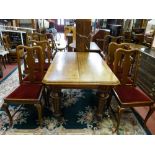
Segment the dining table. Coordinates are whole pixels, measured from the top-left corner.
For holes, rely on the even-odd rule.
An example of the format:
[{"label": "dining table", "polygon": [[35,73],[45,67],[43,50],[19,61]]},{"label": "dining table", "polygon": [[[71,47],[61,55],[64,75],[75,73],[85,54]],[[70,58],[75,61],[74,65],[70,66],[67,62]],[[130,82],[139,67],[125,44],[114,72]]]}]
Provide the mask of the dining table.
[{"label": "dining table", "polygon": [[118,79],[98,53],[88,52],[57,52],[57,53],[51,64],[48,69],[43,79],[42,83],[49,88],[50,92],[50,95],[52,99],[50,104],[50,108],[55,116],[58,117],[62,115],[61,108],[60,109],[61,101],[61,90],[64,89],[96,89],[98,93],[96,94],[99,99],[97,104],[96,102],[97,108],[96,114],[97,118],[101,120],[105,113],[104,110],[106,105],[106,101],[109,96],[111,89],[115,86],[119,85],[121,83]]}]

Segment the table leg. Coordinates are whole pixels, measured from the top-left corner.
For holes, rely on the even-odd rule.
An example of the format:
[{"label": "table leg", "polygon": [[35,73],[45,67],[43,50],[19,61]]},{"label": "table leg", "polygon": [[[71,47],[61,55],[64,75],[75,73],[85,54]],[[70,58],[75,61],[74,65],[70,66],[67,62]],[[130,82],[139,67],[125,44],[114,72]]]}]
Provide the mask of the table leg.
[{"label": "table leg", "polygon": [[98,94],[99,98],[99,100],[97,110],[97,114],[96,115],[98,120],[102,120],[102,117],[107,114],[103,113],[106,111],[104,111],[106,106],[106,102],[109,96],[110,87],[109,89],[109,87],[105,87],[101,89],[100,89]]},{"label": "table leg", "polygon": [[60,103],[61,97],[60,99],[61,89],[52,89],[51,94],[50,94],[52,101],[51,99],[52,105],[51,104],[52,108],[51,106],[52,110],[51,108],[52,111],[54,116],[56,117],[60,117],[62,114],[60,108]]}]

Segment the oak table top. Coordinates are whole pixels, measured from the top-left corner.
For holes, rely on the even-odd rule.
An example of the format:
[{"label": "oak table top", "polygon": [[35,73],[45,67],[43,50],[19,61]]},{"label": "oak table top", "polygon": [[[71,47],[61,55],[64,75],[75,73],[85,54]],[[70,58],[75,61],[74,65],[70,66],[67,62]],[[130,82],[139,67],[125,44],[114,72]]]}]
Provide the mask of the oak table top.
[{"label": "oak table top", "polygon": [[58,52],[55,57],[48,70],[44,77],[42,82],[47,85],[74,85],[101,85],[99,86],[111,85],[109,86],[117,85],[120,83],[116,76],[114,74],[98,53],[84,52]]}]

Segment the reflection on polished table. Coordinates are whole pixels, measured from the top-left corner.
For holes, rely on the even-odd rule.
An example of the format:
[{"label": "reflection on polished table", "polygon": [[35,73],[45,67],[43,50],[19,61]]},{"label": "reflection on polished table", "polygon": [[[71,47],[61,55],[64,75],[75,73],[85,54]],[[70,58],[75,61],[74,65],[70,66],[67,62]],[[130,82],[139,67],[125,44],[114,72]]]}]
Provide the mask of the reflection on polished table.
[{"label": "reflection on polished table", "polygon": [[108,96],[109,96],[109,92],[112,87],[117,85],[121,83],[119,81],[117,78],[104,61],[98,53],[86,52],[58,52],[55,57],[48,70],[44,77],[42,82],[46,85],[50,86],[51,90],[52,104],[52,109],[56,117],[61,115],[60,104],[60,97],[59,97],[61,89],[65,88],[76,89],[88,88],[91,89],[97,89],[99,90],[98,95],[99,93],[99,101],[97,111],[97,116],[100,120],[101,119],[103,114],[103,110],[105,106],[105,102]]},{"label": "reflection on polished table", "polygon": [[[101,50],[95,42],[90,42],[90,52],[96,52],[100,53],[101,51]],[[71,48],[76,49],[76,42],[75,41],[69,45]]]}]

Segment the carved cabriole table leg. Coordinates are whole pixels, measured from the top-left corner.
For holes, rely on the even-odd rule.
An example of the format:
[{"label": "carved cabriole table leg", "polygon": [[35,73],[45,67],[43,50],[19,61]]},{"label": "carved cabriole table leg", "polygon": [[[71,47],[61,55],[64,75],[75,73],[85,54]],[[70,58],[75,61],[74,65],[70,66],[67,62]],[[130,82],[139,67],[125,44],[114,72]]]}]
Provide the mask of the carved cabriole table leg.
[{"label": "carved cabriole table leg", "polygon": [[97,110],[97,114],[96,115],[98,120],[102,120],[102,118],[104,114],[105,110],[104,112],[106,106],[106,102],[109,96],[110,91],[111,87],[109,86],[104,86],[106,87],[101,87],[103,88],[99,89],[98,97],[99,95],[99,100]]},{"label": "carved cabriole table leg", "polygon": [[61,114],[60,103],[61,99],[60,95],[61,93],[61,89],[52,88],[50,96],[51,96],[51,109],[53,113],[54,116],[56,117],[60,117],[62,113]]}]

